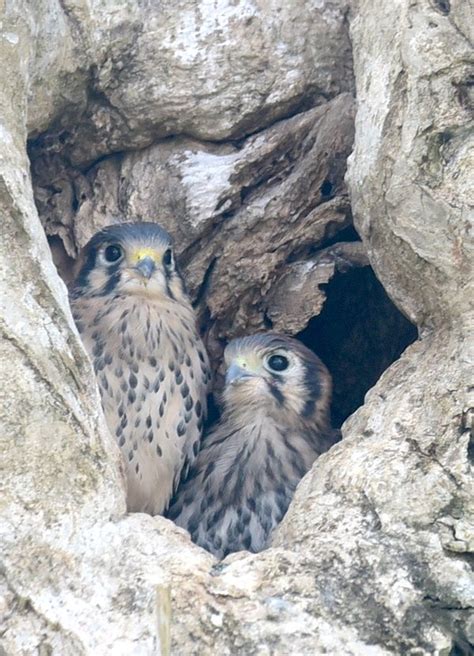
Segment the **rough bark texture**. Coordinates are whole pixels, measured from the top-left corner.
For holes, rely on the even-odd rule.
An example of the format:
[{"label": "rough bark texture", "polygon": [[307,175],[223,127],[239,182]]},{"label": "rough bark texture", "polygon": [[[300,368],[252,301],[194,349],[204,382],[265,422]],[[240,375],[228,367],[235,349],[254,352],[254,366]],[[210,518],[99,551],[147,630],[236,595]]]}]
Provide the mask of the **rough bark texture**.
[{"label": "rough bark texture", "polygon": [[[35,654],[256,654],[463,654],[474,641],[472,440],[469,433],[472,419],[472,244],[467,237],[472,208],[472,14],[468,3],[439,1],[376,3],[360,0],[351,7],[350,21],[357,99],[355,103],[346,5],[341,1],[152,3],[72,0],[12,1],[1,4],[0,166],[1,380],[0,654],[28,656]],[[138,514],[126,516],[119,452],[105,427],[91,369],[71,319],[65,288],[53,265],[45,231],[62,277],[70,277],[77,250],[97,228],[116,219],[156,218],[172,232],[216,365],[227,337],[271,326],[300,336],[317,351],[319,334],[342,381],[357,394],[339,402],[341,420],[361,401],[350,358],[365,351],[364,333],[383,334],[373,346],[393,342],[370,370],[378,375],[413,337],[409,324],[384,299],[372,333],[362,320],[352,332],[339,332],[346,319],[331,308],[331,298],[345,298],[338,283],[372,266],[391,299],[419,327],[420,337],[379,379],[360,408],[343,426],[343,441],[319,459],[303,481],[270,549],[258,555],[236,554],[219,564],[169,521]],[[347,176],[352,208],[343,178],[352,143],[355,107],[355,142]],[[362,244],[351,228],[352,213]]]}]

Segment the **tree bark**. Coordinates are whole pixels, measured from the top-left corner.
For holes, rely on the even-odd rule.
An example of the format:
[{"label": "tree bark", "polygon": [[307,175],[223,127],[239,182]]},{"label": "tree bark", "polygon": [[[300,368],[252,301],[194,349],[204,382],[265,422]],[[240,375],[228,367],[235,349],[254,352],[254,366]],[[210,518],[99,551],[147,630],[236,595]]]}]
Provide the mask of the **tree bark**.
[{"label": "tree bark", "polygon": [[[469,564],[473,548],[472,436],[472,242],[468,241],[472,152],[470,16],[467,3],[398,0],[391,4],[357,0],[350,13],[356,100],[345,2],[223,3],[220,14],[190,0],[168,5],[46,0],[40,3],[7,3],[2,17],[0,106],[1,317],[0,373],[1,469],[0,552],[0,654],[39,654],[313,654],[470,653],[474,581]],[[420,336],[379,379],[358,411],[343,424],[343,440],[319,459],[302,482],[270,549],[257,555],[233,554],[220,565],[167,519],[125,513],[124,486],[118,450],[105,425],[91,367],[72,321],[65,286],[53,264],[47,234],[64,280],[70,277],[77,249],[103,224],[131,218],[152,218],[172,231],[216,368],[226,338],[270,326],[296,335],[324,308],[331,280],[369,262],[392,301],[419,329]],[[345,164],[352,147],[355,105],[355,141],[345,187]]]}]

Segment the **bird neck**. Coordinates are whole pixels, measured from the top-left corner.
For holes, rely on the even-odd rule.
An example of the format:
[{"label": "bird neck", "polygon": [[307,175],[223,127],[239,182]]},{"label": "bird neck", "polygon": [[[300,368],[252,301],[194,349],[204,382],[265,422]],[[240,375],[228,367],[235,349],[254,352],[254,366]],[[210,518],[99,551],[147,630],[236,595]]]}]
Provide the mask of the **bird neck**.
[{"label": "bird neck", "polygon": [[253,397],[247,394],[244,398],[238,397],[233,398],[226,395],[224,398],[224,414],[231,421],[239,425],[253,425],[257,426],[261,424],[267,425],[284,426],[291,426],[297,430],[308,430],[311,426],[314,420],[313,416],[307,417],[303,417],[292,408],[285,404],[283,405],[272,397],[266,395],[263,397]]},{"label": "bird neck", "polygon": [[321,412],[317,409],[310,415],[305,417],[285,407],[280,407],[270,401],[264,405],[255,401],[243,406],[229,403],[224,407],[223,420],[237,432],[242,430],[253,443],[265,435],[298,435],[312,448],[321,453],[329,448],[337,439],[337,433],[331,427],[329,418],[326,412]]}]

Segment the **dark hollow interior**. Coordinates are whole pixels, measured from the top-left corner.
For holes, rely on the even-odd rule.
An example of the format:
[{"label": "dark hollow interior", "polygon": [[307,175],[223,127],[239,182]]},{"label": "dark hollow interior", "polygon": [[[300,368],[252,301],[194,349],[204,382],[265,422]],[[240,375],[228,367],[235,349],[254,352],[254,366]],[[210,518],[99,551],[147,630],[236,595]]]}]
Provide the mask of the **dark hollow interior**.
[{"label": "dark hollow interior", "polygon": [[345,274],[336,274],[330,282],[324,286],[327,298],[320,314],[310,320],[308,326],[296,336],[320,357],[331,372],[333,379],[333,425],[338,426],[363,403],[365,394],[375,383],[381,375],[417,337],[417,329],[394,305],[377,279],[371,267],[354,268]]}]

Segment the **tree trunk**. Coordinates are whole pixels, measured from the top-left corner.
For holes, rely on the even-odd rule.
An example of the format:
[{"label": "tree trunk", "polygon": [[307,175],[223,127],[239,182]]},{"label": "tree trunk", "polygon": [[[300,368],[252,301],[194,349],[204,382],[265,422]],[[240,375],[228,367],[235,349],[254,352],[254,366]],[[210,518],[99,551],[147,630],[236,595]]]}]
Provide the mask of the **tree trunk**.
[{"label": "tree trunk", "polygon": [[[186,0],[171,4],[88,0],[22,0],[4,5],[2,18],[0,107],[1,315],[1,366],[0,655],[241,654],[469,654],[473,641],[474,582],[470,565],[473,550],[472,421],[473,250],[468,232],[472,215],[472,9],[460,1],[385,2],[330,0],[208,3]],[[64,283],[71,279],[78,250],[103,224],[132,219],[156,220],[172,233],[220,385],[220,360],[226,339],[269,327],[298,336],[325,359],[335,378],[334,419],[342,425],[343,440],[318,460],[302,482],[270,549],[256,555],[234,554],[220,564],[167,519],[125,513],[124,487],[118,448],[106,429],[91,366],[73,324]]]}]

